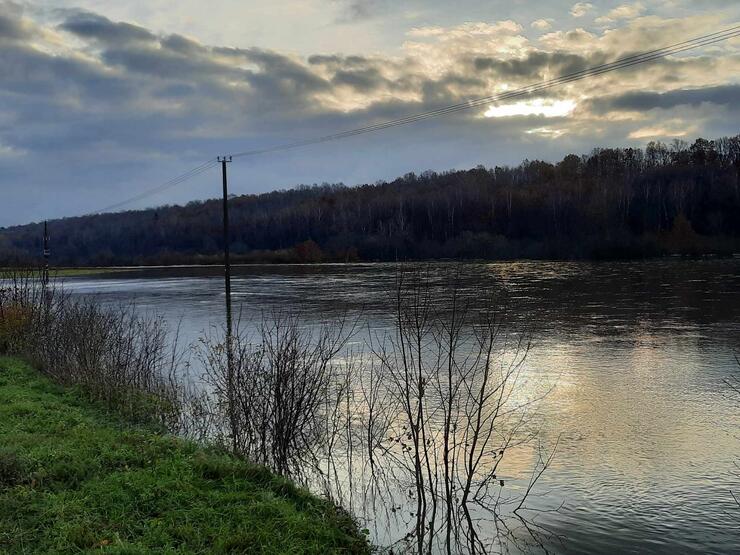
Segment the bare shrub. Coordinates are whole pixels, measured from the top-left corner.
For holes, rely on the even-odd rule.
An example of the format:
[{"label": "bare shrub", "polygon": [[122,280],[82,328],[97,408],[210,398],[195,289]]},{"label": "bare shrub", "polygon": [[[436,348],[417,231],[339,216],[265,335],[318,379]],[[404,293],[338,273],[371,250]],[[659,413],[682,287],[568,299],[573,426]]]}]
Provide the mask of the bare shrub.
[{"label": "bare shrub", "polygon": [[[504,477],[507,456],[513,449],[534,443],[538,434],[533,418],[533,408],[546,390],[524,391],[523,381],[524,362],[530,346],[527,334],[512,334],[504,303],[490,292],[476,291],[474,295],[462,295],[459,269],[439,278],[422,266],[400,271],[393,295],[394,331],[374,340],[371,349],[379,365],[373,382],[383,390],[374,394],[383,398],[387,438],[381,439],[369,431],[372,458],[393,469],[394,476],[408,493],[406,502],[398,505],[412,516],[411,526],[402,543],[417,554],[435,551],[481,553],[498,550],[509,541],[518,541],[511,519],[527,524],[519,515],[536,482],[552,458],[541,453],[521,494],[507,493]],[[539,542],[538,531],[531,526],[524,535]]]},{"label": "bare shrub", "polygon": [[241,318],[232,337],[232,369],[231,384],[225,335],[213,333],[201,341],[198,354],[206,370],[205,380],[215,397],[222,429],[239,454],[254,462],[265,465],[282,474],[299,474],[307,458],[326,437],[326,400],[332,385],[336,383],[336,356],[354,332],[354,326],[343,319],[331,326],[322,326],[317,329],[302,327],[296,315],[273,312],[262,316],[256,334],[250,335],[243,330]]},{"label": "bare shrub", "polygon": [[92,398],[132,419],[156,421],[168,429],[176,428],[180,424],[184,400],[183,391],[175,375],[179,371],[180,361],[177,355],[177,341],[172,341],[162,317],[139,315],[133,306],[114,308],[102,307],[92,299],[72,299],[57,284],[44,282],[40,273],[33,271],[8,271],[0,276],[0,327],[3,331],[3,346],[6,351],[23,356],[59,383],[79,387]]},{"label": "bare shrub", "polygon": [[53,287],[43,287],[40,273],[34,270],[7,269],[0,272],[0,352],[21,352],[28,346],[30,335],[40,322],[46,319],[53,305]]},{"label": "bare shrub", "polygon": [[[733,374],[724,380],[725,383],[735,395],[740,396],[740,374]],[[740,508],[740,497],[734,491],[729,491],[736,505]],[[735,356],[735,360],[738,368],[740,369],[740,357]],[[734,462],[735,466],[738,471],[740,471],[740,463]],[[740,472],[735,472],[735,475],[740,479]]]},{"label": "bare shrub", "polygon": [[[202,341],[198,350],[217,412],[212,436],[248,459],[297,478],[356,513],[372,521],[395,522],[387,537],[396,549],[419,553],[483,553],[497,551],[512,542],[536,546],[547,532],[522,517],[526,500],[552,459],[540,449],[534,409],[546,389],[524,387],[524,362],[530,346],[527,334],[512,332],[504,301],[489,292],[464,293],[458,270],[442,277],[430,275],[427,266],[402,270],[392,292],[392,330],[377,336],[368,330],[367,354],[346,347],[356,328],[343,320],[330,326],[306,327],[296,315],[275,312],[264,314],[248,334],[242,321],[232,337],[232,370],[230,374],[224,333],[214,333]],[[510,453],[518,448],[530,449],[535,459],[531,468],[513,471],[507,465]],[[506,480],[515,475],[519,488],[507,487]],[[407,528],[399,539],[397,529]]]}]

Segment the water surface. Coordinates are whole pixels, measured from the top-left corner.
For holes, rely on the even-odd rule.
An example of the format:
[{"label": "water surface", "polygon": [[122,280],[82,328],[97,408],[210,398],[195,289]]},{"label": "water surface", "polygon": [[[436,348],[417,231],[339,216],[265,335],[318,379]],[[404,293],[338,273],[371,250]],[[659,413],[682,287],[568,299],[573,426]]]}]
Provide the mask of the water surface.
[{"label": "water surface", "polygon": [[[537,520],[565,537],[562,543],[552,540],[551,550],[566,553],[707,553],[740,553],[740,510],[734,503],[729,490],[740,491],[740,478],[735,464],[740,458],[740,397],[733,396],[722,380],[740,371],[734,357],[740,352],[740,259],[728,260],[669,260],[619,263],[513,262],[465,265],[460,283],[466,297],[474,300],[492,287],[508,299],[511,328],[531,332],[534,344],[526,360],[526,372],[543,383],[554,384],[554,390],[541,402],[542,438],[547,446],[561,438],[555,459],[539,483],[534,505],[543,511]],[[326,322],[346,311],[361,315],[371,333],[393,325],[387,296],[399,269],[393,264],[351,264],[235,267],[232,285],[235,309],[248,318],[277,306],[299,311],[307,322]],[[110,304],[135,302],[139,310],[156,312],[180,324],[183,339],[189,341],[223,320],[223,278],[220,270],[211,268],[141,269],[65,280],[73,294],[91,294]],[[435,265],[441,274],[449,265]]]}]

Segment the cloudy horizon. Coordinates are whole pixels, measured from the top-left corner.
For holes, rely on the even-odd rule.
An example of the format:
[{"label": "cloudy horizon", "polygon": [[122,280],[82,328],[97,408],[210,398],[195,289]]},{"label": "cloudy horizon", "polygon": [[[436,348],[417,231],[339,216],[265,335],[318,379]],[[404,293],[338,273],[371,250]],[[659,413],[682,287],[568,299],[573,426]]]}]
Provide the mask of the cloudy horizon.
[{"label": "cloudy horizon", "polygon": [[[255,2],[181,2],[175,14],[161,1],[131,1],[104,8],[91,1],[0,2],[0,187],[0,227],[86,213],[132,197],[216,155],[266,147],[361,126],[504,91],[732,26],[740,20],[740,6],[724,0],[595,3],[552,2],[534,14],[522,2],[460,3],[454,9],[441,2],[358,0]],[[554,160],[570,152],[585,153],[597,146],[642,146],[649,141],[737,134],[740,129],[740,42],[737,38],[681,55],[551,89],[530,98],[509,101],[346,141],[237,161],[230,167],[234,194],[261,192],[315,182],[361,183],[393,178],[406,172],[515,164],[526,158]],[[128,208],[179,203],[218,196],[220,178],[214,170]]]}]

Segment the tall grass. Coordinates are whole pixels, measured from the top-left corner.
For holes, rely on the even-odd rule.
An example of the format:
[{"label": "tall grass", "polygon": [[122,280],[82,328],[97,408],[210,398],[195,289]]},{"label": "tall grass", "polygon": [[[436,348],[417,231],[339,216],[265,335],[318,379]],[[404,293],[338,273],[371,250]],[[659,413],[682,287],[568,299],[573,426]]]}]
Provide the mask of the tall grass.
[{"label": "tall grass", "polygon": [[176,376],[180,362],[177,352],[177,340],[168,331],[166,323],[161,317],[139,315],[133,306],[103,307],[93,299],[73,298],[54,282],[44,283],[41,273],[33,270],[5,270],[0,273],[0,352],[22,356],[58,383],[79,388],[94,400],[130,419],[157,423],[169,430],[177,429],[183,418],[184,385]]}]

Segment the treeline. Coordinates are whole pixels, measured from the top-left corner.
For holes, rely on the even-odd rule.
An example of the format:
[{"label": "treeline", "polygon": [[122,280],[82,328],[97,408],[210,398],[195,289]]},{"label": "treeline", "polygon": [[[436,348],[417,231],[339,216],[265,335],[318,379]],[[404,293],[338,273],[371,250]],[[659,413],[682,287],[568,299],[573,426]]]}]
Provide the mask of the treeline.
[{"label": "treeline", "polygon": [[[458,258],[611,258],[657,256],[669,254],[731,254],[740,251],[740,135],[712,140],[652,142],[645,148],[599,148],[584,156],[569,155],[556,164],[530,159],[515,167],[476,168],[462,171],[410,173],[393,181],[349,187],[339,184],[326,184],[231,198],[232,248],[238,262],[300,262]],[[220,199],[144,210],[62,219],[50,222],[52,255],[55,265],[104,265],[202,263],[217,262],[222,247]],[[0,266],[31,262],[41,257],[42,224],[0,229]]]}]

